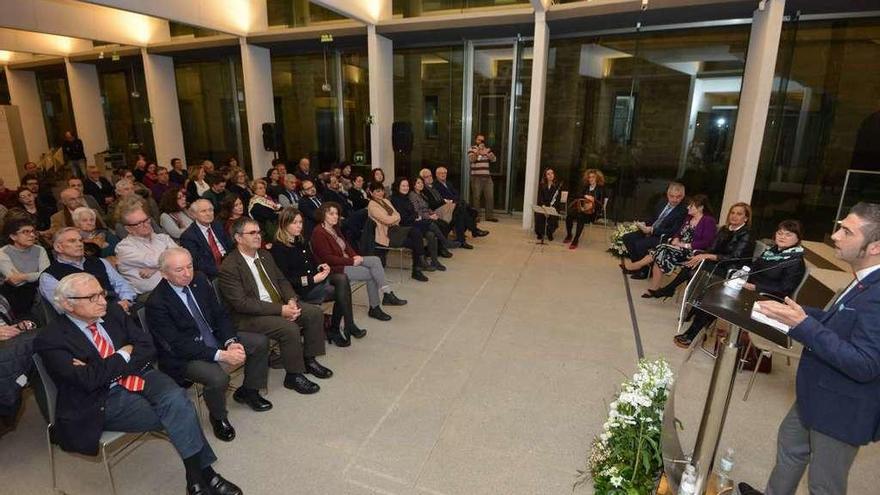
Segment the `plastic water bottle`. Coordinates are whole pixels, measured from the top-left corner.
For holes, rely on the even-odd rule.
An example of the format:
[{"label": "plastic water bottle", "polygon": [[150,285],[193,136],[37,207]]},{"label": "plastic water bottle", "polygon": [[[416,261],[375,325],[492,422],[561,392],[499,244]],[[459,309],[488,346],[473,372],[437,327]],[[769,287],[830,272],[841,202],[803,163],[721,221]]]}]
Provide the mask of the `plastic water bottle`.
[{"label": "plastic water bottle", "polygon": [[731,475],[734,465],[734,448],[727,448],[724,455],[718,462],[715,475],[716,482],[715,493],[722,493],[723,490],[734,487]]},{"label": "plastic water bottle", "polygon": [[751,269],[749,266],[743,266],[741,269],[737,270],[730,276],[729,280],[725,282],[725,286],[731,289],[737,290],[741,290],[746,282]]},{"label": "plastic water bottle", "polygon": [[679,485],[678,495],[695,495],[696,489],[696,470],[694,465],[688,464],[685,468],[683,475],[682,473],[681,481]]}]

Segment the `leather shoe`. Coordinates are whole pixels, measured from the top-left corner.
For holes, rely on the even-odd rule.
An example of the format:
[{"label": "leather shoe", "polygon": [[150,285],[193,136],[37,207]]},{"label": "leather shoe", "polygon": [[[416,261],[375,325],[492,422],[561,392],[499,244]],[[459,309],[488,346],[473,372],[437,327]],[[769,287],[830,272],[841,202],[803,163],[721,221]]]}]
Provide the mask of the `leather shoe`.
[{"label": "leather shoe", "polygon": [[335,328],[337,329],[332,330],[327,333],[327,339],[328,343],[332,343],[338,347],[347,347],[351,345],[351,341],[349,337],[342,332],[339,328]]},{"label": "leather shoe", "polygon": [[319,385],[311,381],[302,374],[300,373],[289,373],[285,376],[284,383],[285,388],[291,389],[301,394],[312,394],[317,393],[320,389]]},{"label": "leather shoe", "polygon": [[306,370],[306,372],[320,379],[327,379],[333,376],[333,372],[329,369],[323,366],[313,357],[309,357],[304,359]]},{"label": "leather shoe", "polygon": [[479,229],[472,231],[473,238],[474,237],[483,237],[488,235],[489,233],[490,232],[485,230]]},{"label": "leather shoe", "polygon": [[219,420],[209,415],[209,420],[212,426],[215,437],[222,441],[228,442],[233,440],[236,434],[235,429],[227,419]]},{"label": "leather shoe", "polygon": [[200,483],[195,483],[187,487],[187,495],[211,495],[214,493],[207,485]]},{"label": "leather shoe", "polygon": [[216,475],[210,480],[208,484],[210,488],[215,495],[243,495],[243,491],[237,486],[224,478],[218,474],[214,474]]},{"label": "leather shoe", "polygon": [[631,279],[638,280],[644,280],[648,278],[648,272],[643,270],[643,271],[631,275]]},{"label": "leather shoe", "polygon": [[382,310],[380,306],[376,306],[368,309],[368,316],[372,318],[377,319],[381,321],[388,321],[392,319],[391,316],[386,313]]},{"label": "leather shoe", "polygon": [[474,249],[474,246],[466,242],[462,242],[460,246],[463,249],[471,250]]},{"label": "leather shoe", "polygon": [[423,282],[428,282],[429,278],[422,273],[422,271],[418,270],[413,270],[411,274],[411,278],[418,281]]},{"label": "leather shoe", "polygon": [[451,252],[444,248],[445,249],[439,250],[439,256],[443,258],[452,258],[453,254]]},{"label": "leather shoe", "polygon": [[499,219],[494,217],[492,218],[486,218],[486,221],[498,223],[499,221]]},{"label": "leather shoe", "polygon": [[356,326],[350,329],[348,328],[345,329],[351,336],[360,339],[366,336],[367,332],[366,329],[362,329]]},{"label": "leather shoe", "polygon": [[435,270],[440,271],[446,271],[446,266],[442,264],[439,260],[433,260],[432,262],[432,266]]},{"label": "leather shoe", "polygon": [[237,402],[245,404],[255,411],[260,412],[271,410],[273,406],[271,402],[259,395],[259,393],[255,390],[251,390],[241,387],[236,390],[233,395],[233,399]]},{"label": "leather shoe", "polygon": [[739,494],[744,495],[763,495],[763,493],[757,490],[745,482],[741,482],[738,485]]},{"label": "leather shoe", "polygon": [[383,297],[383,304],[390,306],[402,306],[407,304],[407,301],[397,297],[394,292],[386,292]]}]

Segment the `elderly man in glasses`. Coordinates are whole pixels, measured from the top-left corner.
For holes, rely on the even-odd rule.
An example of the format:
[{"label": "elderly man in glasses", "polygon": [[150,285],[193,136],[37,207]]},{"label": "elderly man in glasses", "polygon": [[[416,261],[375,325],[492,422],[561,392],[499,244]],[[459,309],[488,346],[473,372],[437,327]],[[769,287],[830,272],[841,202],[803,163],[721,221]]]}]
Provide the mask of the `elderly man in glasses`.
[{"label": "elderly man in glasses", "polygon": [[153,368],[155,350],[152,340],[116,304],[108,304],[105,291],[95,277],[87,273],[75,273],[62,278],[56,287],[53,296],[54,302],[63,309],[65,316],[55,320],[36,337],[34,347],[57,386],[56,420],[52,430],[54,440],[63,450],[95,456],[98,452],[98,444],[102,431],[139,432],[164,430],[185,465],[187,494],[213,494],[236,495],[243,491],[216,473],[212,466],[217,459],[202,431],[195,409],[183,390],[167,375]]},{"label": "elderly man in glasses", "polygon": [[123,224],[128,234],[116,247],[116,253],[119,271],[138,293],[138,300],[144,302],[150,291],[154,289],[162,279],[159,269],[159,256],[167,249],[178,245],[166,234],[158,234],[154,232],[150,216],[146,213],[143,200],[136,196],[128,196],[118,206],[119,218]]}]

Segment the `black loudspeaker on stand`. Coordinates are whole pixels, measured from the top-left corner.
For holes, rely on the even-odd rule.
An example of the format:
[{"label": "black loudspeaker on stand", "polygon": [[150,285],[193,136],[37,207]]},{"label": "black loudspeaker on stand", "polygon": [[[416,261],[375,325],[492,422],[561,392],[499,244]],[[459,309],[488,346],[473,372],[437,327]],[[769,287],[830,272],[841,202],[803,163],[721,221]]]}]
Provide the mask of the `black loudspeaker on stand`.
[{"label": "black loudspeaker on stand", "polygon": [[263,146],[266,151],[279,152],[283,141],[281,134],[281,128],[275,122],[267,122],[262,124],[262,134]]},{"label": "black loudspeaker on stand", "polygon": [[401,121],[392,123],[392,145],[395,155],[395,175],[407,176],[410,172],[410,158],[413,148],[413,132],[411,123],[407,121]]}]

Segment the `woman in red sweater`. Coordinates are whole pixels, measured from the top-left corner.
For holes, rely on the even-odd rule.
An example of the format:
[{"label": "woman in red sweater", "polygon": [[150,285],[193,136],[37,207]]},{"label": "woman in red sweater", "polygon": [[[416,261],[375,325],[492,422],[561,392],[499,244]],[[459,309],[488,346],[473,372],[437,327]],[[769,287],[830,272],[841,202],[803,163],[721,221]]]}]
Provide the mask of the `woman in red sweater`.
[{"label": "woman in red sweater", "polygon": [[311,242],[312,252],[319,262],[329,264],[332,273],[343,273],[348,276],[350,280],[366,282],[370,308],[367,316],[383,321],[391,320],[391,316],[384,312],[380,305],[379,295],[380,291],[384,293],[381,303],[390,306],[399,306],[404,305],[408,302],[398,298],[391,290],[390,286],[386,283],[384,269],[378,257],[374,256],[365,257],[358,255],[345,239],[338,225],[340,206],[333,202],[324,202],[316,213],[316,219],[320,224],[312,231]]}]

